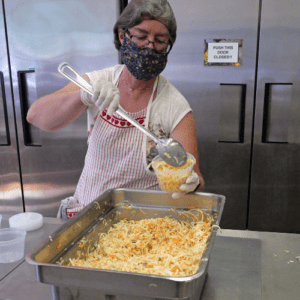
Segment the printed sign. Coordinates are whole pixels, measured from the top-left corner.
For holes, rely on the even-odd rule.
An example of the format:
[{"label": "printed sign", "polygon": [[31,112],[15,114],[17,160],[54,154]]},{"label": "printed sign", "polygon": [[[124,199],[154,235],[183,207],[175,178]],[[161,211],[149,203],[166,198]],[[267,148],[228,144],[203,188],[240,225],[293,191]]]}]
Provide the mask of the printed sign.
[{"label": "printed sign", "polygon": [[242,44],[243,40],[239,39],[235,40],[223,39],[205,39],[204,62],[205,66],[240,66],[242,62]]},{"label": "printed sign", "polygon": [[238,43],[209,43],[208,46],[208,62],[211,63],[237,63],[238,61]]}]

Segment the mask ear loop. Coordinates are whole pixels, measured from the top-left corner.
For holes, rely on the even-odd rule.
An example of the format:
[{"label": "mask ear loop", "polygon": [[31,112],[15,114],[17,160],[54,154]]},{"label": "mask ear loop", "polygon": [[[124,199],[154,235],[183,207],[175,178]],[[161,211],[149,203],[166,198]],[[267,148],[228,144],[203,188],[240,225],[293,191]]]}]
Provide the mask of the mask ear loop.
[{"label": "mask ear loop", "polygon": [[125,46],[125,39],[129,39],[128,38],[126,35],[126,30],[123,31],[124,36],[123,37],[123,41],[122,46]]},{"label": "mask ear loop", "polygon": [[128,29],[121,29],[121,30],[123,34],[123,41],[121,44],[123,47],[125,43],[125,38],[127,38],[126,35],[126,30]]}]

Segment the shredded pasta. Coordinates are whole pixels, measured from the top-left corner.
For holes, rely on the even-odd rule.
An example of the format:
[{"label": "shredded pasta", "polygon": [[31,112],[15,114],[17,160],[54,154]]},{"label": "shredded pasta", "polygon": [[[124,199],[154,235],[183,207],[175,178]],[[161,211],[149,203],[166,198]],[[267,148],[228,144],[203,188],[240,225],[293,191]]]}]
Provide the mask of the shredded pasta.
[{"label": "shredded pasta", "polygon": [[[78,251],[78,257],[70,260],[69,265],[73,266],[104,269],[122,271],[169,276],[188,276],[193,274],[197,271],[209,238],[211,234],[212,217],[204,212],[201,212],[205,217],[200,216],[200,220],[192,213],[185,214],[185,220],[176,220],[170,217],[152,219],[148,219],[137,221],[124,219],[111,227],[107,233],[101,233],[99,237],[99,241],[95,250],[83,253]],[[82,249],[87,241],[83,240],[80,244]],[[191,222],[185,221],[189,218]]]},{"label": "shredded pasta", "polygon": [[162,190],[169,192],[169,193],[174,192],[180,192],[180,186],[185,183],[192,170],[189,168],[194,162],[195,161],[190,158],[189,158],[184,166],[175,167],[166,163],[165,161],[161,161],[155,162],[154,166],[154,170],[156,175],[157,176]]},{"label": "shredded pasta", "polygon": [[180,170],[184,170],[192,164],[195,162],[190,158],[186,161],[185,165],[176,167],[166,163],[165,161],[159,161],[155,163],[155,169],[157,169],[161,171],[165,170],[164,169],[177,171]]}]

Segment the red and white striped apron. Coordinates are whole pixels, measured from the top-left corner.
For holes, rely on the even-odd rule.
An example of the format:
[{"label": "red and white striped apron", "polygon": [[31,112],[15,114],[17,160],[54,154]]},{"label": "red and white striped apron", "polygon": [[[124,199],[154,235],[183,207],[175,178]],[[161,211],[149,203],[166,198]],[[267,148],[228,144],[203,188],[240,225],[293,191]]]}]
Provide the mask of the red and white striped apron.
[{"label": "red and white striped apron", "polygon": [[[103,113],[98,115],[89,140],[89,145],[85,160],[85,164],[75,192],[74,196],[79,202],[78,206],[68,209],[69,216],[77,212],[91,202],[105,191],[112,188],[159,189],[157,178],[154,173],[150,172],[145,167],[145,150],[143,146],[144,134],[116,113],[111,117],[107,115],[105,110]],[[157,84],[156,80],[148,107],[141,111],[133,113],[126,113],[142,125],[145,126],[146,121],[147,111],[150,107]]]}]

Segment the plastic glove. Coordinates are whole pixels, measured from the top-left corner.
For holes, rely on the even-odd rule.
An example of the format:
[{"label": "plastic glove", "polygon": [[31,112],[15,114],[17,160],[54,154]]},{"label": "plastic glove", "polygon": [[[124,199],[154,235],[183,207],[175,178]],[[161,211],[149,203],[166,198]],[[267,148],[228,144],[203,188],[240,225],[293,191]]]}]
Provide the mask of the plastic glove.
[{"label": "plastic glove", "polygon": [[119,89],[111,82],[104,81],[100,80],[99,80],[93,85],[93,89],[94,91],[93,96],[92,96],[83,90],[82,89],[80,90],[81,98],[82,101],[85,105],[90,106],[95,105],[99,108],[100,112],[105,111],[103,110],[107,109],[107,114],[109,115],[113,115],[113,114],[117,109],[119,104],[120,98]]},{"label": "plastic glove", "polygon": [[57,218],[67,219],[67,209],[72,207],[79,203],[78,202],[75,197],[71,196],[72,197],[68,197],[65,199],[61,200],[61,204],[58,211]]},{"label": "plastic glove", "polygon": [[180,197],[187,193],[195,191],[200,182],[200,180],[198,175],[196,172],[192,171],[191,175],[187,178],[186,183],[181,185],[179,189],[183,192],[176,192],[172,194],[172,198],[174,198],[175,199]]}]

